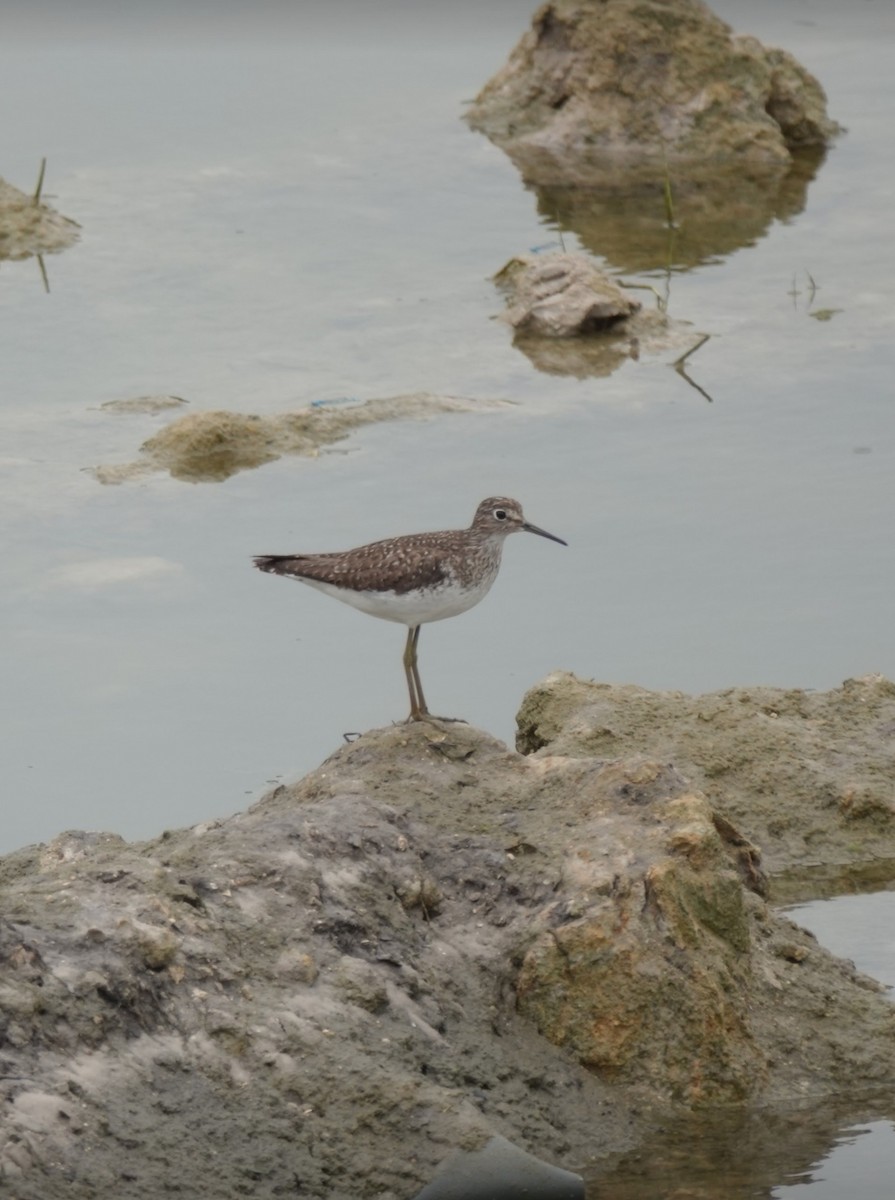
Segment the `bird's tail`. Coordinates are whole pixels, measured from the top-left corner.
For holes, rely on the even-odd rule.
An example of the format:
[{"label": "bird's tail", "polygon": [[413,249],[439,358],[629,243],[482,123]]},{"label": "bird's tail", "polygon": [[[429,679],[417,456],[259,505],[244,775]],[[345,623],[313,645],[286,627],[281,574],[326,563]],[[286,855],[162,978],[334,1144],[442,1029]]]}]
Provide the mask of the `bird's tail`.
[{"label": "bird's tail", "polygon": [[254,566],[260,570],[272,573],[280,573],[282,570],[282,564],[292,556],[280,555],[268,555],[266,556],[255,556],[253,559]]},{"label": "bird's tail", "polygon": [[255,567],[262,571],[286,577],[304,579],[308,573],[309,563],[307,558],[300,555],[267,555],[265,556],[256,556],[253,560]]}]

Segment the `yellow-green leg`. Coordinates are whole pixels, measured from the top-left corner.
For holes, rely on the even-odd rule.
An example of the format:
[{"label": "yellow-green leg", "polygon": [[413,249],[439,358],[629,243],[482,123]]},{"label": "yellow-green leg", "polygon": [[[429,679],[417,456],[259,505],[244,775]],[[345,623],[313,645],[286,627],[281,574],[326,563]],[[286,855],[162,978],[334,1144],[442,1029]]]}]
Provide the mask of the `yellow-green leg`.
[{"label": "yellow-green leg", "polygon": [[403,661],[410,699],[410,715],[409,720],[414,721],[420,720],[429,715],[422,689],[418,668],[417,657],[417,647],[421,626],[416,626],[408,628],[408,634],[403,657]]}]

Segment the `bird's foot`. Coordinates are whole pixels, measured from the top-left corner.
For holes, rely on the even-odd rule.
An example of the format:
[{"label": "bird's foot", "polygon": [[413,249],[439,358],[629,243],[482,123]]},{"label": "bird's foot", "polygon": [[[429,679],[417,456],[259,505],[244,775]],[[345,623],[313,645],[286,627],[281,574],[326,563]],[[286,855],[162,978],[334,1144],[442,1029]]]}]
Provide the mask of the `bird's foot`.
[{"label": "bird's foot", "polygon": [[458,723],[469,724],[464,718],[459,718],[440,716],[432,714],[427,711],[412,712],[404,723],[420,722],[441,723]]}]

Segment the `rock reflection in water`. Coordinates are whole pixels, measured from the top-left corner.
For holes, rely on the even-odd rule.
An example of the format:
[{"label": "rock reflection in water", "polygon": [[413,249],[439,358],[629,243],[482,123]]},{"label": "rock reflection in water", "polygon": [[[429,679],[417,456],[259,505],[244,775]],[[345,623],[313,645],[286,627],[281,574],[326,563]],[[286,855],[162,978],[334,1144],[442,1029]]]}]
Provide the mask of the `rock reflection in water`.
[{"label": "rock reflection in water", "polygon": [[823,149],[803,149],[794,155],[788,167],[761,162],[728,162],[709,165],[677,161],[666,168],[673,210],[673,227],[669,227],[664,196],[666,167],[655,161],[634,170],[616,171],[610,163],[597,157],[578,165],[580,183],[555,187],[531,182],[532,174],[543,175],[540,164],[536,170],[531,150],[510,154],[537,199],[538,213],[562,231],[575,234],[583,246],[622,271],[642,271],[672,268],[684,271],[726,256],[765,237],[773,222],[790,220],[805,209],[808,189],[826,156]]},{"label": "rock reflection in water", "polygon": [[[589,1197],[610,1197],[614,1200],[729,1200],[753,1200],[778,1196],[796,1186],[804,1200],[814,1200],[815,1192],[809,1187],[826,1173],[820,1166],[843,1146],[869,1134],[892,1137],[890,1122],[895,1118],[895,1106],[889,1097],[860,1109],[836,1103],[777,1110],[701,1113],[666,1123],[635,1153],[619,1156],[585,1170]],[[864,1190],[849,1187],[850,1200],[874,1200],[887,1193],[888,1184],[882,1175],[867,1180]],[[881,1126],[868,1130],[867,1123],[883,1121]]]}]

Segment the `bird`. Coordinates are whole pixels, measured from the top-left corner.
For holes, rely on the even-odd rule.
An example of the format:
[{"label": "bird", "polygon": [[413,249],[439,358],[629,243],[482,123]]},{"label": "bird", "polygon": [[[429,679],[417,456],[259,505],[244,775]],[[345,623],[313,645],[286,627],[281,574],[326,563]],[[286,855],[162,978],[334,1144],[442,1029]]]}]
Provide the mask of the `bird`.
[{"label": "bird", "polygon": [[494,495],[480,502],[469,528],[410,534],[380,540],[352,549],[327,553],[263,555],[253,557],[258,570],[300,581],[369,615],[408,626],[403,661],[410,702],[409,722],[440,719],[429,714],[420,679],[417,652],[421,625],[455,616],[475,606],[485,597],[498,575],[504,542],[509,535],[523,530],[566,546],[568,542],[525,520],[519,501]]}]

